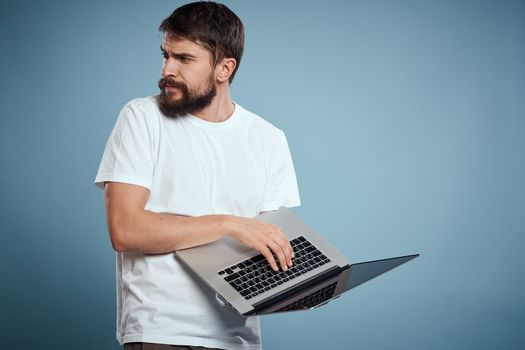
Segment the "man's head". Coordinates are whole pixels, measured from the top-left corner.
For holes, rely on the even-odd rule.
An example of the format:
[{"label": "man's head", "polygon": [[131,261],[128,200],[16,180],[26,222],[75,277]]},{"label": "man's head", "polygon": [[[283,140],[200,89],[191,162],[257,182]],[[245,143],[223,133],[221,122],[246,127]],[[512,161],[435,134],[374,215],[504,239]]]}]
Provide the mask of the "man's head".
[{"label": "man's head", "polygon": [[175,116],[198,111],[210,105],[217,92],[217,84],[231,84],[238,67],[242,56],[244,45],[244,31],[242,23],[238,17],[224,5],[213,2],[195,2],[177,8],[169,17],[162,21],[159,29],[164,35],[164,40],[161,49],[165,59],[162,74],[162,79],[158,82],[162,93],[157,97],[161,108],[168,116]]}]

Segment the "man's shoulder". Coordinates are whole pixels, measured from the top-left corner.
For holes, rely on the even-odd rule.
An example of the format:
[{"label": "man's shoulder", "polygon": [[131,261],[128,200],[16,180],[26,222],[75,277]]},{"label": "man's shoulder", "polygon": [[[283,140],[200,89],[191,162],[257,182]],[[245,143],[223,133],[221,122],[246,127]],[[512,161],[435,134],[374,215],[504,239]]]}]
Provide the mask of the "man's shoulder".
[{"label": "man's shoulder", "polygon": [[243,115],[245,120],[252,126],[252,128],[260,132],[268,134],[277,136],[281,134],[282,130],[267,120],[257,114],[250,111],[246,109],[241,106],[239,106]]},{"label": "man's shoulder", "polygon": [[149,111],[154,112],[158,111],[158,105],[155,96],[146,96],[148,97],[143,97],[135,98],[127,102],[123,107],[123,109],[139,110],[147,112]]},{"label": "man's shoulder", "polygon": [[161,118],[160,117],[161,112],[156,101],[155,96],[149,96],[145,97],[135,98],[129,101],[122,107],[119,115],[119,119],[123,121],[134,121],[143,124],[157,124]]}]

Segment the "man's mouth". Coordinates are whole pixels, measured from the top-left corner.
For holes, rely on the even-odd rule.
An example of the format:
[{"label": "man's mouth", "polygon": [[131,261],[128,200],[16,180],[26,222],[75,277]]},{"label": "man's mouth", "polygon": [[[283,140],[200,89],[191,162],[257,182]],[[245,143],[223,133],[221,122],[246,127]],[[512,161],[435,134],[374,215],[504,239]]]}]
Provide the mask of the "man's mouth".
[{"label": "man's mouth", "polygon": [[165,91],[170,92],[174,92],[180,90],[178,87],[172,85],[168,85],[168,83],[165,87]]}]

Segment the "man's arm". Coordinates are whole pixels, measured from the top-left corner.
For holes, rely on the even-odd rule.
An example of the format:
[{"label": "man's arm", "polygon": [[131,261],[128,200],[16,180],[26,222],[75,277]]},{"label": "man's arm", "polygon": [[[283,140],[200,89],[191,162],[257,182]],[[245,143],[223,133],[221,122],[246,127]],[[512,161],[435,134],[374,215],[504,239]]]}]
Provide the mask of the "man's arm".
[{"label": "man's arm", "polygon": [[105,187],[105,202],[107,223],[113,248],[117,251],[136,251],[155,254],[167,253],[211,242],[226,236],[230,236],[248,247],[256,249],[264,255],[274,270],[277,270],[277,265],[273,257],[272,252],[276,255],[283,270],[291,266],[292,249],[286,237],[280,229],[272,224],[253,219],[229,215],[208,215],[197,217],[189,217],[167,214],[155,213],[144,209],[149,196],[149,190],[143,187],[129,184],[108,182]]}]

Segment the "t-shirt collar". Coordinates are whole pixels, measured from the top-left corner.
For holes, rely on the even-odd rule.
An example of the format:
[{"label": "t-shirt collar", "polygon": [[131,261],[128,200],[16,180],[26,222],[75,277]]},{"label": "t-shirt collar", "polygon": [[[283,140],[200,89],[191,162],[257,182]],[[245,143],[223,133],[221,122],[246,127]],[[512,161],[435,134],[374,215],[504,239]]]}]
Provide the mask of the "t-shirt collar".
[{"label": "t-shirt collar", "polygon": [[232,127],[236,123],[239,118],[240,111],[242,108],[234,102],[234,110],[232,114],[229,118],[224,121],[220,122],[210,122],[197,117],[189,113],[187,120],[194,125],[201,128],[212,130],[221,130]]}]

